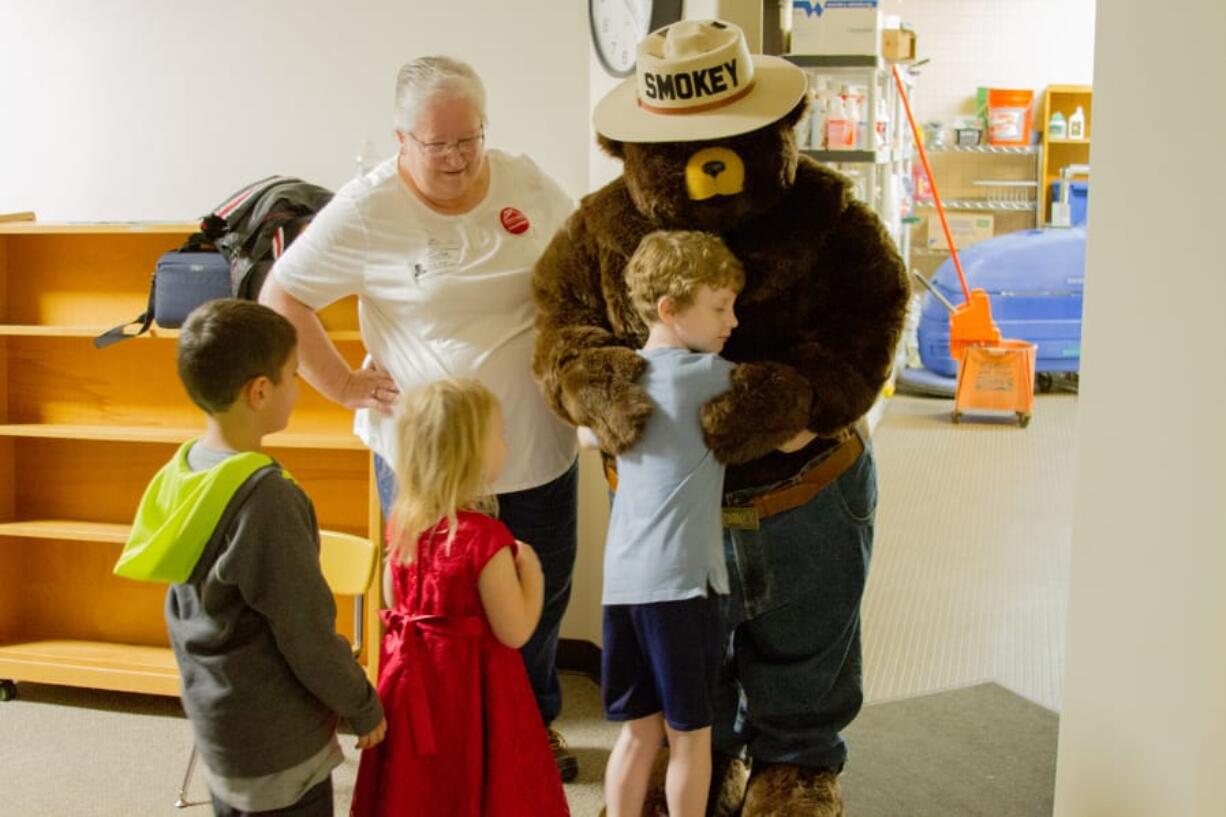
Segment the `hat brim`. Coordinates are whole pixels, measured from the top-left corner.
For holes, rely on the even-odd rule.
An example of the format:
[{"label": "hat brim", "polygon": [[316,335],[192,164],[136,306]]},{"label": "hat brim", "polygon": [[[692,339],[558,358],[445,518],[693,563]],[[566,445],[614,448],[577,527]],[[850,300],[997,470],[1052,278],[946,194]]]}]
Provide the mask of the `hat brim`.
[{"label": "hat brim", "polygon": [[594,128],[601,134],[616,141],[643,143],[698,141],[728,137],[750,132],[779,119],[794,107],[804,95],[808,78],[800,68],[780,58],[754,54],[754,85],[746,95],[724,107],[692,113],[654,113],[638,106],[636,78],[632,76],[611,90],[597,105],[593,115]]}]

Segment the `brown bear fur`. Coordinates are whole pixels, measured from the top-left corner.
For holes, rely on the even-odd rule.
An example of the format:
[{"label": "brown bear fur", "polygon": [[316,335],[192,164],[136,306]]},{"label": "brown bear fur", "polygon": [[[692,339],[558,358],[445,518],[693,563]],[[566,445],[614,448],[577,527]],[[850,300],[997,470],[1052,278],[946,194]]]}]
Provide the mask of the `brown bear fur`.
[{"label": "brown bear fur", "polygon": [[774,765],[755,770],[748,785],[744,805],[744,813],[766,817],[844,817],[845,813],[838,773],[832,770],[817,770],[788,765]]},{"label": "brown bear fur", "polygon": [[[632,307],[623,278],[624,266],[644,235],[661,228],[700,229],[719,234],[745,266],[746,284],[735,305],[740,323],[721,354],[736,363],[731,390],[705,406],[702,418],[707,443],[728,469],[726,485],[729,490],[788,479],[823,448],[831,446],[870,408],[888,375],[909,292],[904,265],[874,213],[853,198],[846,178],[797,153],[793,128],[804,110],[803,102],[778,121],[743,135],[706,141],[645,144],[599,139],[604,150],[624,161],[624,175],[586,197],[537,263],[533,284],[538,313],[534,372],[552,409],[574,424],[591,426],[608,452],[617,454],[638,439],[652,406],[637,381],[646,364],[635,352],[646,339],[647,328]],[[694,202],[687,197],[684,169],[691,154],[713,145],[733,149],[745,164],[744,191]],[[820,435],[806,450],[784,455],[773,449],[806,428]]]}]

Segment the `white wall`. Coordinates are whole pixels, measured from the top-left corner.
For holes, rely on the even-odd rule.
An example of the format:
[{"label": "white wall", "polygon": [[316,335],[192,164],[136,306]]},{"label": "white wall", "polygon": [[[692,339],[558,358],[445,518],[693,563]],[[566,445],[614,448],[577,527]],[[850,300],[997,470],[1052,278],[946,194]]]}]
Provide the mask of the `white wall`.
[{"label": "white wall", "polygon": [[919,122],[942,120],[949,128],[955,116],[974,114],[974,100],[977,86],[1032,89],[1038,101],[1048,84],[1092,84],[1095,0],[882,0],[884,14],[898,14],[917,31],[917,59],[930,58],[918,80],[914,106]]},{"label": "white wall", "polygon": [[0,5],[0,95],[4,113],[0,136],[0,212],[34,209],[41,220],[192,220],[248,181],[273,173],[294,174],[334,189],[353,174],[355,153],[365,138],[386,154],[393,149],[391,110],[395,73],[402,63],[421,54],[449,53],[467,60],[482,74],[489,96],[489,145],[529,154],[576,196],[587,190],[587,78],[581,70],[589,48],[584,4],[534,0],[476,5],[425,0],[355,0],[349,3],[302,0],[215,0],[205,3],[159,0],[11,0]]},{"label": "white wall", "polygon": [[[1140,13],[1129,5],[1106,2],[1099,4],[1094,113],[1094,205],[1089,224],[1082,374],[1077,435],[1077,497],[1073,544],[1064,703],[1061,721],[1055,808],[1056,817],[1220,816],[1226,753],[1226,427],[1223,421],[1223,311],[1226,295],[1220,235],[1221,191],[1226,190],[1226,158],[1222,150],[1226,108],[1220,82],[1226,75],[1226,55],[1219,42],[1226,25],[1226,5],[1214,2],[1177,2]],[[1158,150],[1139,114],[1140,100],[1161,99],[1166,110],[1181,112],[1175,151]]]}]

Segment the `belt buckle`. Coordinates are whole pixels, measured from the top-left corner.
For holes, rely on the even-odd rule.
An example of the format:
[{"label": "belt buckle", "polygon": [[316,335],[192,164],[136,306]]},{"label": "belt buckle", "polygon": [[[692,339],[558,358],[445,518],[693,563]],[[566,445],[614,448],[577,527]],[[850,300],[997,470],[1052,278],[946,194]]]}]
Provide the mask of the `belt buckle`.
[{"label": "belt buckle", "polygon": [[721,510],[722,523],[725,528],[749,530],[758,530],[760,526],[760,519],[758,509],[752,506],[723,506]]}]

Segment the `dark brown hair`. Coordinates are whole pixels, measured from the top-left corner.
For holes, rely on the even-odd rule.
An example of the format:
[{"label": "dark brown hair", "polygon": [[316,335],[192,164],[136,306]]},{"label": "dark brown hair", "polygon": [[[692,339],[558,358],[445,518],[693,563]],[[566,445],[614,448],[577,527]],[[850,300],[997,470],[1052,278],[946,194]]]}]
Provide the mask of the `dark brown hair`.
[{"label": "dark brown hair", "polygon": [[288,320],[273,310],[252,301],[227,298],[210,301],[192,311],[181,328],[178,344],[178,374],[193,402],[210,415],[223,412],[234,403],[243,387],[254,378],[263,375],[279,385],[281,371],[297,343],[296,331]]}]

